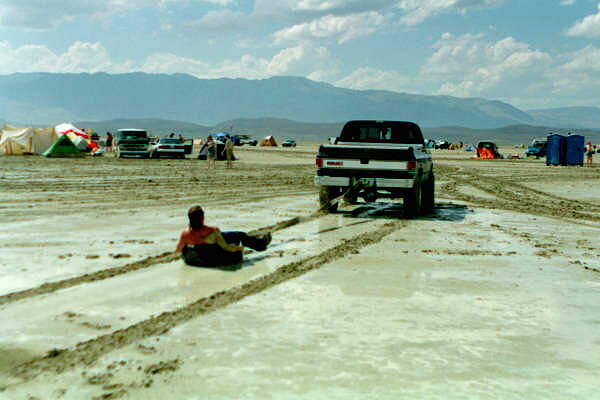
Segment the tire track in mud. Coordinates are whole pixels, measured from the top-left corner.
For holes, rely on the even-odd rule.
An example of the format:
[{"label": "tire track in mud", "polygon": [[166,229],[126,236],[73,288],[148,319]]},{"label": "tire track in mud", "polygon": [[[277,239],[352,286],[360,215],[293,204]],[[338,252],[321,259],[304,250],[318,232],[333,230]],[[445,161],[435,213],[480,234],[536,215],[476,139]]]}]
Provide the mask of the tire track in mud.
[{"label": "tire track in mud", "polygon": [[[155,265],[175,261],[179,258],[179,254],[175,252],[165,252],[155,256],[150,256],[138,261],[126,264],[122,266],[110,268],[58,281],[45,283],[33,288],[10,293],[0,296],[0,306],[20,300],[54,292],[82,284],[92,282],[103,280],[154,266]],[[273,232],[288,228],[302,222],[306,222],[321,215],[320,213],[314,213],[307,217],[296,217],[271,225],[256,229],[249,233],[259,234],[263,232],[269,231]]]},{"label": "tire track in mud", "polygon": [[[446,166],[437,167],[443,178],[451,181],[442,185],[439,192],[447,197],[471,203],[491,209],[501,209],[566,220],[570,222],[574,220],[582,220],[600,222],[600,215],[584,212],[582,210],[600,211],[600,207],[581,201],[568,199],[543,192],[509,180],[497,177],[489,177],[482,174],[461,168]],[[491,195],[497,199],[484,198],[461,192],[459,186],[470,186]]]},{"label": "tire track in mud", "polygon": [[60,374],[67,369],[80,365],[89,365],[105,354],[151,336],[161,335],[182,324],[196,317],[222,308],[313,270],[318,269],[323,265],[344,257],[365,247],[379,242],[392,233],[406,226],[407,222],[395,221],[379,226],[378,229],[357,235],[330,249],[316,255],[284,265],[272,272],[233,288],[218,292],[210,296],[204,297],[174,311],[168,311],[125,328],[78,344],[72,349],[53,349],[47,355],[36,358],[17,367],[13,371],[13,376],[24,381],[30,380],[44,372]]}]

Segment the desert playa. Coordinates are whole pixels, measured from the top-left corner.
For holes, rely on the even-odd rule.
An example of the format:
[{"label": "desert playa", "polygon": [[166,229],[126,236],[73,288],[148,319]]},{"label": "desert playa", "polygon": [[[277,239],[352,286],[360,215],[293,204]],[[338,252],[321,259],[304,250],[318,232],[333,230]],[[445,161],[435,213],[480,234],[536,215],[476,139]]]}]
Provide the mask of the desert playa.
[{"label": "desert playa", "polygon": [[[391,201],[344,206],[335,215],[318,212],[317,189],[313,182],[316,143],[301,143],[294,149],[240,147],[235,168],[207,171],[203,162],[195,160],[117,160],[113,158],[45,159],[38,157],[0,157],[0,399],[464,399],[594,399],[600,395],[600,168],[550,167],[537,160],[471,160],[466,152],[434,151],[437,205],[432,215],[404,220],[401,207]],[[179,232],[186,226],[186,208],[199,203],[206,209],[208,223],[226,230],[274,230],[272,246],[264,253],[249,252],[241,268],[229,270],[187,267],[173,252]]]}]

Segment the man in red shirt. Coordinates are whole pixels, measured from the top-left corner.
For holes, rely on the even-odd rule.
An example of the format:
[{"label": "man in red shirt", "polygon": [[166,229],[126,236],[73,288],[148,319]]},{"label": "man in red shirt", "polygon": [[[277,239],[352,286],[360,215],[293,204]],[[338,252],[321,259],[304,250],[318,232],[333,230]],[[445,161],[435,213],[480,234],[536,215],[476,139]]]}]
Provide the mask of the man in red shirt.
[{"label": "man in red shirt", "polygon": [[216,227],[212,227],[204,225],[204,210],[199,206],[195,206],[188,209],[189,228],[182,231],[177,247],[175,251],[180,252],[186,264],[196,266],[221,266],[237,264],[243,262],[243,254],[244,246],[248,247],[257,251],[265,251],[271,240],[271,234],[259,235],[250,235],[244,232],[238,231],[222,232]]}]

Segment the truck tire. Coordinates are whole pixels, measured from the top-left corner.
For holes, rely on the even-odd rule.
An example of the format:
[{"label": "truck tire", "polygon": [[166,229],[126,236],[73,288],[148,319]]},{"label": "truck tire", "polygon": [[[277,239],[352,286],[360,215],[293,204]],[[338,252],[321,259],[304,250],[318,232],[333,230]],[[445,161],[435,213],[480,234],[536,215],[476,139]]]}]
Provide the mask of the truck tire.
[{"label": "truck tire", "polygon": [[403,203],[404,214],[406,218],[414,218],[418,216],[421,211],[422,199],[422,192],[421,183],[417,182],[411,190],[407,192],[404,196],[404,205]]},{"label": "truck tire", "polygon": [[319,196],[320,208],[321,210],[326,211],[332,213],[336,212],[338,208],[338,203],[332,204],[330,201],[339,195],[339,189],[336,187],[327,186],[323,186],[320,190]]},{"label": "truck tire", "polygon": [[435,206],[435,178],[432,172],[430,177],[424,184],[422,191],[422,205],[421,210],[423,214],[427,214],[432,212]]}]

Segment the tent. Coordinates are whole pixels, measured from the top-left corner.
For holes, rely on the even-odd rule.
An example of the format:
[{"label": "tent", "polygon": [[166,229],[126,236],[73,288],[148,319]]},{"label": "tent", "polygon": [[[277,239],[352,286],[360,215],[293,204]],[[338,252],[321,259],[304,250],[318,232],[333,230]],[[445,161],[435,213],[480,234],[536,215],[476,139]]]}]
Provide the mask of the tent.
[{"label": "tent", "polygon": [[67,135],[61,135],[48,150],[43,153],[44,156],[49,157],[83,157],[83,153],[74,145]]},{"label": "tent", "polygon": [[262,146],[273,146],[273,147],[277,146],[277,144],[273,136],[267,136],[259,142],[259,145]]},{"label": "tent", "polygon": [[4,125],[0,137],[0,153],[7,155],[40,154],[47,150],[57,138],[52,127],[39,129],[39,128],[28,127],[26,128]]}]

